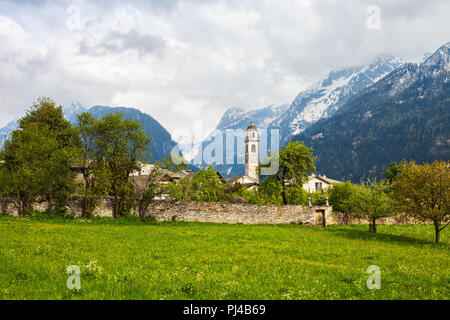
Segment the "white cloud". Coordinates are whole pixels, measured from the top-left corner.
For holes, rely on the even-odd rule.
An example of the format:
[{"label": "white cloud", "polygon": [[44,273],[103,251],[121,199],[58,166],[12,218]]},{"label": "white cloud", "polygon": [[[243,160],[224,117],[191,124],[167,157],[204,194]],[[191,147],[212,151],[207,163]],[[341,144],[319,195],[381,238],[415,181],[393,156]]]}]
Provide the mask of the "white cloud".
[{"label": "white cloud", "polygon": [[[418,56],[431,51],[448,41],[450,6],[449,2],[412,0],[346,1],[253,0],[153,1],[129,1],[127,5],[120,1],[99,1],[76,0],[67,2],[29,1],[20,5],[12,1],[2,1],[0,8],[0,126],[20,115],[39,96],[49,96],[65,106],[77,100],[86,106],[105,105],[136,107],[153,116],[172,132],[180,128],[193,129],[194,120],[201,120],[205,129],[215,126],[226,108],[238,106],[253,108],[290,102],[300,90],[334,68],[367,62],[379,54],[392,54],[402,56]],[[369,30],[366,26],[368,5],[377,4],[381,11],[381,30]],[[68,29],[68,6],[79,6],[80,28]]]}]

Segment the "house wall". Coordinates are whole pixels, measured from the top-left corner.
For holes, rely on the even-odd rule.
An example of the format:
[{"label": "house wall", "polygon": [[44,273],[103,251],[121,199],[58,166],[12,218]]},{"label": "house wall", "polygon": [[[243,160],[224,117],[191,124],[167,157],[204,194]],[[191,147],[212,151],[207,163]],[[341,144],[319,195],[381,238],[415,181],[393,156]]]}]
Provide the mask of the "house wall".
[{"label": "house wall", "polygon": [[303,189],[308,192],[314,192],[319,191],[315,189],[315,184],[321,182],[322,184],[322,189],[326,189],[330,187],[332,185],[316,178],[313,178],[303,185]]},{"label": "house wall", "polygon": [[242,185],[256,183],[256,180],[254,180],[248,177],[248,176],[244,176],[242,177],[235,182],[237,182],[241,184]]}]

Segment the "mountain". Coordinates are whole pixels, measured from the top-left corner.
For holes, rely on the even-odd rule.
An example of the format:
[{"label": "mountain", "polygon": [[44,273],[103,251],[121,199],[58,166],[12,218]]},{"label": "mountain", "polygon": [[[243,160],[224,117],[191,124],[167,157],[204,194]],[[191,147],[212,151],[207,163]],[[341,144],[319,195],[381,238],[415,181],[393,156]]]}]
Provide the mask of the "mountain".
[{"label": "mountain", "polygon": [[[287,110],[290,105],[287,104],[276,106],[272,105],[264,108],[250,111],[246,111],[242,108],[232,108],[227,110],[222,117],[219,123],[212,134],[202,142],[202,153],[198,152],[192,162],[201,168],[204,168],[211,164],[211,163],[202,158],[206,148],[214,142],[214,137],[218,134],[222,135],[223,139],[223,150],[227,150],[226,139],[225,133],[229,130],[242,130],[241,133],[244,134],[248,126],[253,122],[261,132],[268,128],[268,127],[274,120],[278,118]],[[234,164],[216,164],[215,167],[222,175],[229,177],[243,175],[245,171],[244,160],[245,154],[242,152],[237,152],[236,146],[234,149],[236,155],[234,160]],[[242,135],[234,142],[243,144],[244,136]],[[264,157],[263,150],[261,150],[261,156]],[[220,162],[225,163],[227,159],[224,159]],[[263,135],[261,139],[265,138]]]},{"label": "mountain", "polygon": [[284,114],[287,109],[288,109],[289,105],[286,104],[278,106],[271,106],[264,108],[256,110],[250,111],[246,111],[242,108],[233,108],[229,109],[225,112],[215,130],[223,131],[229,129],[241,129],[245,130],[249,125],[252,121],[259,128],[263,129],[267,129],[270,124]]},{"label": "mountain", "polygon": [[369,64],[361,66],[348,68],[337,71],[333,71],[322,81],[299,93],[287,111],[279,118],[274,121],[269,127],[272,129],[279,129],[281,138],[284,143],[292,136],[301,133],[313,123],[321,119],[329,117],[347,102],[353,96],[374,83],[401,65],[402,62],[398,59],[391,57],[379,57]]},{"label": "mountain", "polygon": [[[72,103],[69,107],[63,108],[64,117],[70,122],[73,123],[77,122],[76,121],[76,115],[83,112],[88,111],[79,103]],[[15,120],[10,122],[4,127],[0,129],[0,149],[3,147],[4,141],[10,137],[11,132],[18,129],[19,127],[17,121],[18,119]]]},{"label": "mountain", "polygon": [[17,120],[15,121],[9,122],[6,126],[0,129],[0,149],[3,147],[5,140],[9,138],[12,131],[13,131],[19,128],[18,127]]},{"label": "mountain", "polygon": [[67,120],[71,123],[73,124],[77,122],[77,115],[87,111],[89,110],[85,108],[79,103],[72,103],[69,107],[63,108],[64,115],[66,119]]},{"label": "mountain", "polygon": [[170,133],[156,120],[152,117],[134,108],[101,106],[94,106],[87,111],[96,118],[100,118],[109,113],[116,113],[121,112],[124,118],[133,120],[139,122],[142,126],[145,132],[153,137],[152,141],[149,145],[152,156],[152,162],[160,160],[170,155],[171,151],[177,145],[172,139]]},{"label": "mountain", "polygon": [[379,177],[382,171],[393,161],[412,160],[419,162],[430,162],[434,160],[449,160],[450,154],[450,42],[440,48],[423,62],[418,64],[410,63],[402,65],[374,84],[350,99],[330,117],[321,120],[312,125],[299,135],[295,136],[294,140],[304,141],[306,145],[314,147],[314,153],[318,158],[316,164],[319,172],[338,179],[350,179],[357,182],[364,177]]},{"label": "mountain", "polygon": [[[137,121],[142,125],[145,132],[153,137],[153,139],[149,146],[152,154],[152,160],[157,161],[170,155],[170,153],[176,144],[172,139],[170,133],[157,121],[152,117],[134,108],[99,106],[95,106],[89,109],[85,108],[78,103],[74,103],[68,107],[63,109],[65,118],[74,125],[77,120],[77,114],[84,112],[89,112],[96,118],[100,118],[109,113],[122,112],[125,118]],[[0,149],[3,145],[4,139],[9,138],[11,132],[18,129],[17,121],[13,121],[0,130]]]}]

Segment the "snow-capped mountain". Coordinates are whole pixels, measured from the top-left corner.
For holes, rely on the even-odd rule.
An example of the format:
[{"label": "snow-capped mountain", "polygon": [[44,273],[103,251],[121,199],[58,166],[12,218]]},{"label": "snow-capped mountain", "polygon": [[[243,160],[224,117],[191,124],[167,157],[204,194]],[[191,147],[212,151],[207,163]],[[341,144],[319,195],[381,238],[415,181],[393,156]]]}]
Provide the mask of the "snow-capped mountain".
[{"label": "snow-capped mountain", "polygon": [[18,120],[16,120],[9,123],[4,127],[0,129],[0,149],[3,147],[5,140],[9,138],[12,131],[16,130],[18,128],[17,121]]},{"label": "snow-capped mountain", "polygon": [[339,180],[350,179],[357,182],[362,178],[379,177],[382,171],[392,162],[400,162],[404,160],[414,160],[419,163],[437,160],[448,160],[450,156],[450,43],[447,43],[421,63],[408,63],[401,66],[371,86],[365,89],[351,99],[329,118],[319,120],[293,139],[299,141],[304,141],[307,146],[312,146],[317,157],[316,165],[318,170]]},{"label": "snow-capped mountain", "polygon": [[247,111],[242,108],[233,108],[229,109],[225,112],[216,128],[216,130],[220,131],[230,129],[246,129],[252,121],[259,129],[267,129],[271,123],[277,119],[282,116],[289,106],[288,104],[284,104],[277,106],[269,106],[265,108],[260,109],[251,111]]},{"label": "snow-capped mountain", "polygon": [[283,143],[285,142],[293,135],[299,134],[313,123],[323,118],[327,118],[335,112],[353,96],[369,86],[373,84],[401,65],[402,63],[399,59],[391,57],[379,57],[369,64],[361,66],[348,68],[337,71],[332,71],[327,78],[304,91],[300,92],[286,112],[269,126],[271,128],[279,128]]},{"label": "snow-capped mountain", "polygon": [[72,123],[76,123],[77,119],[77,115],[88,111],[88,109],[83,107],[80,103],[76,102],[78,103],[72,103],[69,107],[63,108],[64,115],[66,119],[67,120]]},{"label": "snow-capped mountain", "polygon": [[[241,130],[242,136],[239,141],[244,141],[245,131],[252,121],[261,132],[268,128],[269,125],[278,118],[283,115],[290,105],[284,104],[282,105],[273,105],[260,109],[248,111],[242,108],[233,108],[229,109],[225,112],[215,130],[202,142],[200,148],[198,145],[196,155],[192,160],[193,164],[201,168],[206,167],[211,164],[204,158],[205,149],[215,141],[215,136],[220,135],[223,137],[223,141],[224,159],[216,167],[220,173],[226,176],[242,175],[244,171],[244,160],[245,154],[236,150],[235,164],[225,164],[227,155],[226,152],[230,152],[230,146],[226,145],[226,135],[227,130],[233,130],[237,134],[237,130]],[[265,154],[260,156],[266,157]],[[260,137],[263,139],[268,137]],[[261,150],[262,153],[266,150]]]},{"label": "snow-capped mountain", "polygon": [[233,130],[240,129],[245,130],[250,124],[253,121],[258,128],[262,129],[266,129],[271,123],[282,115],[286,111],[289,106],[287,103],[283,105],[273,105],[260,109],[248,111],[243,108],[237,107],[228,109],[222,116],[218,125],[214,129],[210,129],[202,134],[202,136],[188,137],[174,137],[175,141],[177,141],[179,149],[181,150],[186,160],[200,165],[201,162],[200,151],[205,146],[211,141],[213,136],[220,132],[225,133],[226,130]]}]

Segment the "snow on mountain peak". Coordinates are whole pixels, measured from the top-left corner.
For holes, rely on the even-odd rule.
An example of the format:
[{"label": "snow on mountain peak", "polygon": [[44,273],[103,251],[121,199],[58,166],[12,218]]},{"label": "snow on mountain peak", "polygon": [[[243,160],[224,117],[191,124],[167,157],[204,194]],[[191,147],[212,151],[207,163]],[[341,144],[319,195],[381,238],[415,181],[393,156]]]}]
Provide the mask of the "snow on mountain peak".
[{"label": "snow on mountain peak", "polygon": [[299,93],[289,108],[282,117],[273,122],[270,127],[279,128],[281,132],[281,136],[286,139],[290,136],[301,133],[304,130],[312,123],[324,118],[328,117],[342,106],[350,97],[373,84],[394,70],[404,62],[391,56],[380,56],[370,63],[366,65],[346,68],[330,72],[327,78],[311,86],[306,90]]}]

